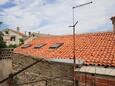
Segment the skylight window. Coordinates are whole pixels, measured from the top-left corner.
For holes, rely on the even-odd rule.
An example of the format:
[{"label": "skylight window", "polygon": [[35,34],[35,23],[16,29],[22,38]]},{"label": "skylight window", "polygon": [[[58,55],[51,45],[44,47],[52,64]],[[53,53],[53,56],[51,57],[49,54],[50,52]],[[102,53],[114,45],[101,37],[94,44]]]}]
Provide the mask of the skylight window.
[{"label": "skylight window", "polygon": [[56,43],[48,48],[52,49],[56,49],[62,46],[64,43]]},{"label": "skylight window", "polygon": [[39,44],[37,45],[33,48],[37,49],[41,48],[47,44]]},{"label": "skylight window", "polygon": [[21,47],[22,48],[27,48],[31,46],[31,44],[26,44]]}]

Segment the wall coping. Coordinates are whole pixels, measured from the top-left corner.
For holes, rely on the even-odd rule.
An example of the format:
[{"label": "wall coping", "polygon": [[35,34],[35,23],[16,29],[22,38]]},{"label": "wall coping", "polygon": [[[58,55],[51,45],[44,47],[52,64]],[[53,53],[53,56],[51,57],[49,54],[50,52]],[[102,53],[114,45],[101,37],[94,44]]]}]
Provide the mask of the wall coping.
[{"label": "wall coping", "polygon": [[94,73],[101,75],[114,76],[115,76],[115,68],[110,67],[108,68],[96,66],[83,66],[80,68],[76,68],[76,70],[74,71],[78,72],[91,73],[96,74]]}]

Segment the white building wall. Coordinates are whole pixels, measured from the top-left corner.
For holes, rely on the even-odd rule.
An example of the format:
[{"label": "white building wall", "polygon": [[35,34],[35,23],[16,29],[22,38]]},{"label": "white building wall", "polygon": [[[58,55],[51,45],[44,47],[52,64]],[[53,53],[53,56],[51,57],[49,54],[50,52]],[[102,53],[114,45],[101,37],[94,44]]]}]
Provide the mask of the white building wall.
[{"label": "white building wall", "polygon": [[[19,39],[24,37],[22,36],[21,35],[14,32],[10,30],[9,30],[7,35],[4,30],[3,33],[4,34],[3,38],[7,45],[14,44],[15,44],[19,45],[20,43]],[[15,41],[12,41],[10,40],[12,36],[15,36]]]}]

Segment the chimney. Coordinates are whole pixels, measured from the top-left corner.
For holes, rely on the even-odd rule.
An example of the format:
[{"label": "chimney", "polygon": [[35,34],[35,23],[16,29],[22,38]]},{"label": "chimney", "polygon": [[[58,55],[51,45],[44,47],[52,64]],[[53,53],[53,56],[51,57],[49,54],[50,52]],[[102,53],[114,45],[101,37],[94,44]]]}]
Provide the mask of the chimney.
[{"label": "chimney", "polygon": [[113,32],[115,32],[115,16],[111,18],[113,26]]},{"label": "chimney", "polygon": [[38,34],[40,34],[40,31],[38,31]]},{"label": "chimney", "polygon": [[31,32],[28,32],[29,36],[31,35]]},{"label": "chimney", "polygon": [[25,36],[27,32],[25,30]]},{"label": "chimney", "polygon": [[20,32],[20,28],[18,26],[17,28],[17,32]]}]

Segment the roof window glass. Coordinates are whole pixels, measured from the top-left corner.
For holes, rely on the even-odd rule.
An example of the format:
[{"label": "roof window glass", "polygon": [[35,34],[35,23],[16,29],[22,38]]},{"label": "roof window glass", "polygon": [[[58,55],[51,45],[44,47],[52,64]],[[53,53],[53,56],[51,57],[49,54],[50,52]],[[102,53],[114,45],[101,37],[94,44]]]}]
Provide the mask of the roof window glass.
[{"label": "roof window glass", "polygon": [[48,48],[52,49],[56,49],[62,46],[64,43],[56,43],[54,44]]},{"label": "roof window glass", "polygon": [[27,48],[31,46],[31,44],[25,44],[20,48]]},{"label": "roof window glass", "polygon": [[34,47],[34,48],[38,49],[41,48],[47,44],[39,44]]}]

